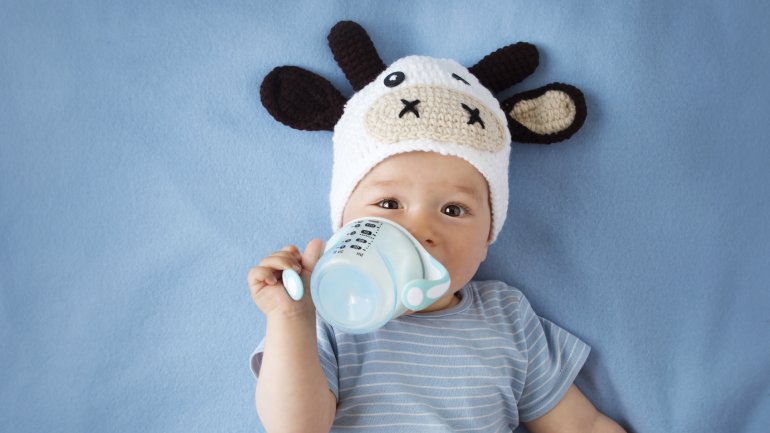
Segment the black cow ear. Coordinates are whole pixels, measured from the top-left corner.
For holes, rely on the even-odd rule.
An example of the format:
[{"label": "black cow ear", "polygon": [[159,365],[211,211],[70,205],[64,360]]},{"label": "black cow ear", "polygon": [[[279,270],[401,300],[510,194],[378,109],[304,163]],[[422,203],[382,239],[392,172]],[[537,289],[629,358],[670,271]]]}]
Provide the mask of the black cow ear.
[{"label": "black cow ear", "polygon": [[486,87],[494,94],[504,90],[514,85],[533,73],[539,64],[539,54],[537,49],[534,45],[523,42],[519,42],[501,48],[486,56],[468,70]]},{"label": "black cow ear", "polygon": [[542,87],[515,95],[500,103],[506,116],[513,141],[528,143],[550,144],[567,139],[581,128],[587,115],[587,111],[584,97],[581,91],[573,86],[561,83],[552,83]]},{"label": "black cow ear", "polygon": [[314,73],[295,66],[280,66],[272,70],[264,79],[260,88],[260,96],[262,104],[273,117],[280,122],[295,129],[313,131],[324,130],[333,131],[335,125],[342,115],[346,99],[328,80]]},{"label": "black cow ear", "polygon": [[354,91],[358,91],[373,81],[386,68],[369,36],[363,27],[352,21],[340,21],[331,29],[327,39],[330,48],[337,63],[344,72]]}]

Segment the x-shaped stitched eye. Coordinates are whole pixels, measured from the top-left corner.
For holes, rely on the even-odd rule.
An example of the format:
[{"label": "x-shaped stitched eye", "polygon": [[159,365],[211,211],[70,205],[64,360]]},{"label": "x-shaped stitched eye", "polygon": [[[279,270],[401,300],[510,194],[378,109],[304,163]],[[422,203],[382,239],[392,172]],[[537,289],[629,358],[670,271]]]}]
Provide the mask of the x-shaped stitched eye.
[{"label": "x-shaped stitched eye", "polygon": [[461,106],[469,113],[469,119],[467,124],[471,125],[477,122],[481,125],[482,129],[486,129],[484,123],[479,114],[479,109],[473,109],[461,102]]},{"label": "x-shaped stitched eye", "polygon": [[419,100],[410,101],[403,99],[401,99],[401,101],[404,105],[404,107],[400,113],[399,118],[403,117],[407,112],[411,112],[415,114],[415,116],[419,118],[419,113],[416,108],[416,105],[421,101]]}]

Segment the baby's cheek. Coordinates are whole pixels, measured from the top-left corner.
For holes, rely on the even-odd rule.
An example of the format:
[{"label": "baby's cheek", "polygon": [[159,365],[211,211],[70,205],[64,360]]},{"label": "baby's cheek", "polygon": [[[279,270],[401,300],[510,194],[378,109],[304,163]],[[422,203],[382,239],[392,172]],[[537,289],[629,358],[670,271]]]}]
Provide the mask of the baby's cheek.
[{"label": "baby's cheek", "polygon": [[451,288],[457,288],[458,290],[467,284],[475,275],[483,259],[484,255],[477,251],[470,251],[461,256],[457,263],[455,263],[449,271],[451,280]]},{"label": "baby's cheek", "polygon": [[467,284],[472,278],[475,273],[475,269],[471,269],[471,267],[467,264],[460,264],[456,266],[453,266],[448,270],[450,275],[450,291],[455,292],[459,290]]}]

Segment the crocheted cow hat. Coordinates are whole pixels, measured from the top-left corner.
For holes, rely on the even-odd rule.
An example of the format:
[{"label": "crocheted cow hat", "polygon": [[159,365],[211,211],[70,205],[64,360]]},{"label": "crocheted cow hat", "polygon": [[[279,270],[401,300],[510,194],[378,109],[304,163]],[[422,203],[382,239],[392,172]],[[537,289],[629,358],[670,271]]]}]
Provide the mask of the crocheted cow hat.
[{"label": "crocheted cow hat", "polygon": [[561,83],[552,83],[536,89],[516,94],[500,102],[494,95],[516,84],[534,72],[540,60],[535,45],[520,42],[500,48],[467,69],[453,60],[418,56],[403,57],[386,67],[365,30],[355,22],[341,21],[330,30],[328,42],[336,60],[356,93],[348,100],[326,79],[310,71],[294,66],[278,66],[265,77],[260,89],[261,103],[276,120],[295,129],[312,131],[325,130],[333,131],[334,158],[330,197],[333,230],[340,228],[345,205],[358,182],[377,164],[392,155],[414,151],[430,151],[462,158],[474,166],[485,178],[489,186],[492,223],[490,242],[494,242],[506,219],[508,200],[508,166],[511,142],[550,144],[569,138],[582,126],[587,113],[583,95],[576,87]]}]

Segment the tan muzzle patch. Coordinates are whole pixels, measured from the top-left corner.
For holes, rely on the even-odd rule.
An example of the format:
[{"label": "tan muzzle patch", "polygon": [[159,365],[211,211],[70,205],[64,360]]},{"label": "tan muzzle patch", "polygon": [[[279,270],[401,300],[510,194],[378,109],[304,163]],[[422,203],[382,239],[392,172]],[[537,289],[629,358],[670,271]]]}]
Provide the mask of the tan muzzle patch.
[{"label": "tan muzzle patch", "polygon": [[394,143],[407,140],[427,139],[464,145],[485,151],[496,152],[504,146],[504,128],[497,116],[485,107],[483,103],[466,94],[443,87],[433,86],[413,86],[388,93],[376,100],[365,114],[365,127],[368,134],[385,143]]}]

